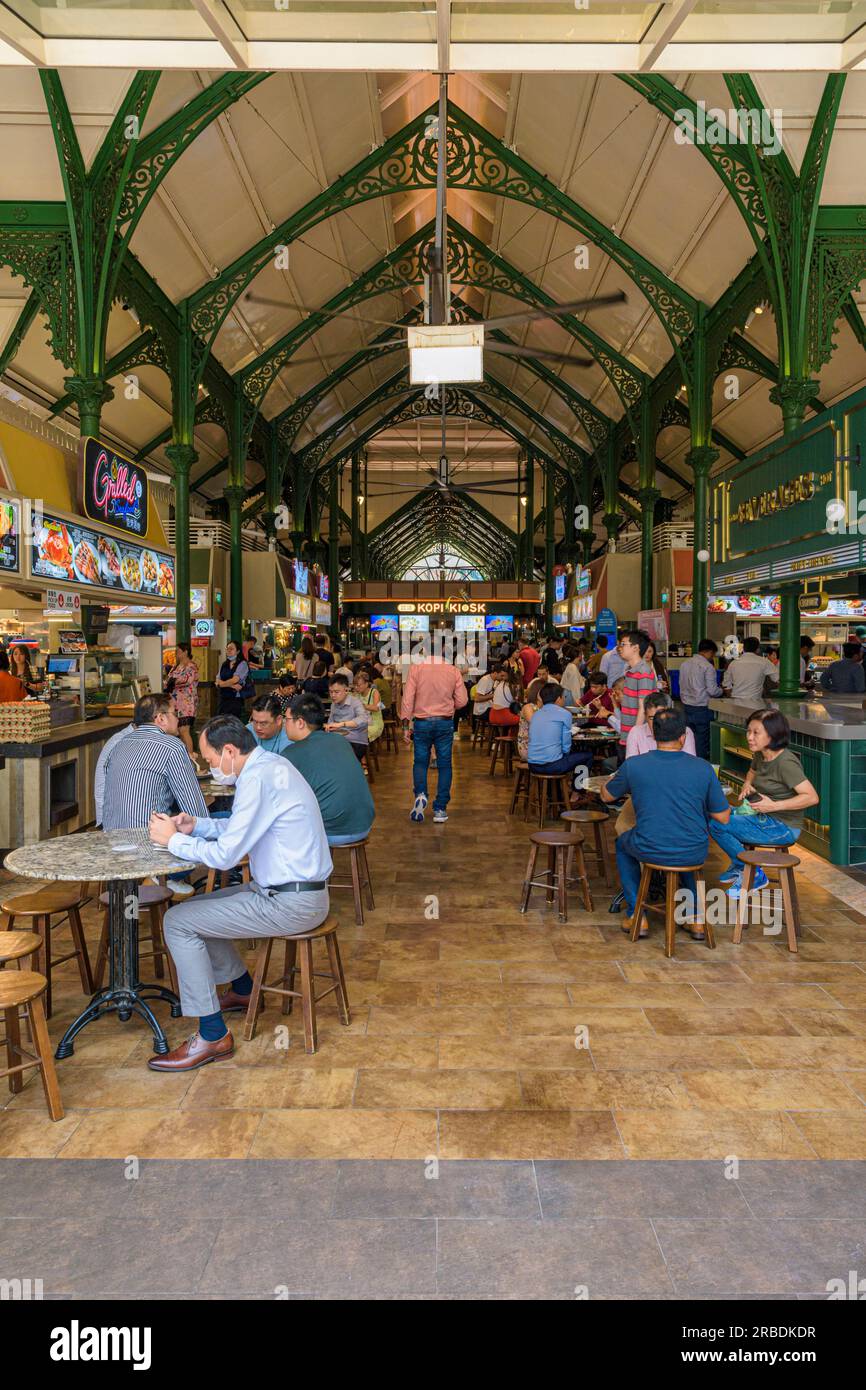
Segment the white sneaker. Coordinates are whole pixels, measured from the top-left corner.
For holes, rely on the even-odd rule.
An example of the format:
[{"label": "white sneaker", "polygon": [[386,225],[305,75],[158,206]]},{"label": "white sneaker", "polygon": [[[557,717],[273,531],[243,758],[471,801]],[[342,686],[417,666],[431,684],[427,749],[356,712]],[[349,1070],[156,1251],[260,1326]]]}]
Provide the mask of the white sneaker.
[{"label": "white sneaker", "polygon": [[442,823],[447,822],[448,818],[447,812],[444,810],[435,810],[433,818],[434,823]]},{"label": "white sneaker", "polygon": [[416,796],[410,815],[410,819],[415,822],[423,822],[425,810],[428,803],[428,797],[423,793]]},{"label": "white sneaker", "polygon": [[186,881],[168,879],[168,885],[174,896],[181,897],[189,896],[195,894],[195,889],[192,884]]}]

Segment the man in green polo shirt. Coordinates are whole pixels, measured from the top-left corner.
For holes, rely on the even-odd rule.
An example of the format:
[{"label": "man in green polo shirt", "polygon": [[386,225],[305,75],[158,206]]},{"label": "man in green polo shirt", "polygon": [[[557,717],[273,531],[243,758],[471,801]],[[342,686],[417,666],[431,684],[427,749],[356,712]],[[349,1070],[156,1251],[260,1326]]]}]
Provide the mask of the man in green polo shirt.
[{"label": "man in green polo shirt", "polygon": [[312,789],[318,802],[329,844],[338,846],[364,837],[370,832],[375,815],[375,807],[363,769],[347,740],[339,734],[325,732],[326,715],[322,700],[313,693],[301,693],[293,699],[284,717],[284,729],[291,742],[281,753],[301,774]]}]

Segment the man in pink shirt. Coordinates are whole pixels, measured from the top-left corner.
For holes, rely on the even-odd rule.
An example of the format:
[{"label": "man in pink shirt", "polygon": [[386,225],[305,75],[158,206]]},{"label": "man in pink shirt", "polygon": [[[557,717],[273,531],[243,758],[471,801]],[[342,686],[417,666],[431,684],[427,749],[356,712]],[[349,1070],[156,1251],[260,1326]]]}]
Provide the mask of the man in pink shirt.
[{"label": "man in pink shirt", "polygon": [[[646,697],[644,702],[645,722],[634,726],[628,731],[625,753],[625,759],[655,750],[657,746],[653,730],[653,717],[661,709],[672,707],[672,700],[666,692],[654,692]],[[696,748],[694,736],[691,728],[687,728],[682,752],[696,756]]]},{"label": "man in pink shirt", "polygon": [[414,822],[423,822],[427,803],[428,772],[432,747],[436,749],[437,790],[433,806],[435,823],[446,823],[452,778],[452,750],[454,731],[454,712],[467,704],[467,691],[459,668],[434,656],[412,664],[403,691],[401,710],[405,742],[414,737],[413,785],[414,802],[410,817]]}]

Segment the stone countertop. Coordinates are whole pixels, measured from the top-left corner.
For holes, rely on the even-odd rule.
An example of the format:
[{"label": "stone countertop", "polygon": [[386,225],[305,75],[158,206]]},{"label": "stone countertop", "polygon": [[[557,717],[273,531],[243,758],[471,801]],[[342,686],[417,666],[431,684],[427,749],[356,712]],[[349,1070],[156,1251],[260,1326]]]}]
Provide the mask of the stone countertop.
[{"label": "stone countertop", "polygon": [[788,719],[792,731],[810,735],[828,741],[866,740],[866,711],[863,707],[863,696],[855,700],[785,699],[765,701],[756,705],[728,699],[709,700],[709,707],[723,720],[728,719],[738,724],[744,724],[756,708],[778,708]]},{"label": "stone countertop", "polygon": [[136,880],[190,869],[195,861],[181,860],[153,845],[146,829],[120,830],[57,837],[20,847],[6,856],[5,867],[16,874],[48,881],[93,881]]},{"label": "stone countertop", "polygon": [[55,753],[67,751],[91,742],[105,741],[129,722],[129,717],[113,717],[106,716],[84,721],[77,721],[58,726],[44,739],[31,743],[0,742],[0,754],[8,760],[17,758],[32,759],[45,757]]}]

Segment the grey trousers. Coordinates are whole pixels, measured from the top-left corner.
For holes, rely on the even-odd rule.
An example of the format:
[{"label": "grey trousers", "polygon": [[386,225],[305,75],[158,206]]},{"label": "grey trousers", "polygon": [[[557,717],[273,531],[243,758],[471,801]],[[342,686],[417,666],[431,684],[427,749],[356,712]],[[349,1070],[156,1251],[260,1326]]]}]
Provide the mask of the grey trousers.
[{"label": "grey trousers", "polygon": [[235,980],[245,972],[246,967],[234,944],[233,940],[272,936],[286,937],[311,930],[326,920],[329,909],[328,889],[304,893],[278,893],[254,884],[243,884],[195,897],[169,909],[164,917],[164,936],[177,971],[182,1010],[185,1017],[199,1017],[219,1012],[216,984]]}]

